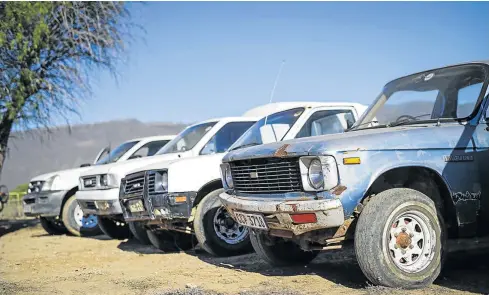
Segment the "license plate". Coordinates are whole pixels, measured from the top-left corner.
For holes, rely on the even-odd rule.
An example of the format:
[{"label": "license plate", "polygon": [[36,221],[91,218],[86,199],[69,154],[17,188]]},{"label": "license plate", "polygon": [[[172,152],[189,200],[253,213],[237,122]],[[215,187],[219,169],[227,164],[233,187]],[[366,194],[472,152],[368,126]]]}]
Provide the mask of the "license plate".
[{"label": "license plate", "polygon": [[268,229],[268,227],[264,219],[263,215],[257,214],[252,214],[240,212],[234,212],[236,220],[236,221],[241,224],[250,227],[260,229]]},{"label": "license plate", "polygon": [[142,200],[137,200],[139,201],[134,201],[129,203],[129,211],[134,212],[141,212],[145,211],[144,206]]}]

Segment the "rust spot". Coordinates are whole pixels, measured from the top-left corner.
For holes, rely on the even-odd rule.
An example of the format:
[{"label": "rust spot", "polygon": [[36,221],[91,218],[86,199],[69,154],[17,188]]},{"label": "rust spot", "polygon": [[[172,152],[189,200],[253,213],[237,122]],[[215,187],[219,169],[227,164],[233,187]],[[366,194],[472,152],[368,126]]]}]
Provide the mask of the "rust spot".
[{"label": "rust spot", "polygon": [[291,207],[293,212],[297,212],[297,204],[289,204],[287,205]]},{"label": "rust spot", "polygon": [[333,190],[332,194],[337,195],[341,195],[347,188],[346,186],[340,185],[338,186]]},{"label": "rust spot", "polygon": [[275,157],[285,157],[289,154],[286,151],[286,150],[289,145],[290,144],[284,144],[284,145],[277,149],[274,154]]},{"label": "rust spot", "polygon": [[354,219],[352,218],[345,220],[345,222],[341,225],[333,236],[333,238],[337,238],[345,236],[347,231]]},{"label": "rust spot", "polygon": [[411,243],[411,239],[410,237],[407,233],[401,232],[396,239],[396,243],[402,248],[404,249],[408,247]]}]

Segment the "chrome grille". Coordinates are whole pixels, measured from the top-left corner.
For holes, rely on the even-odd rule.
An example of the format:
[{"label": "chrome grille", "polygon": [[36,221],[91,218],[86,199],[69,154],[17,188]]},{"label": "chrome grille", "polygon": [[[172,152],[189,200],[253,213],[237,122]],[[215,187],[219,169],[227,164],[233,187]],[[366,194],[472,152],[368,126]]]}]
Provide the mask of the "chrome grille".
[{"label": "chrome grille", "polygon": [[145,173],[143,172],[138,172],[140,173],[131,174],[125,177],[124,194],[127,195],[143,194],[144,187],[145,181]]},{"label": "chrome grille", "polygon": [[256,159],[236,161],[230,163],[231,171],[234,183],[234,187],[237,191],[245,193],[276,193],[297,192],[302,190],[299,164],[297,158],[293,159],[270,158],[268,159]]},{"label": "chrome grille", "polygon": [[28,192],[29,193],[40,192],[45,181],[34,181],[29,183]]}]

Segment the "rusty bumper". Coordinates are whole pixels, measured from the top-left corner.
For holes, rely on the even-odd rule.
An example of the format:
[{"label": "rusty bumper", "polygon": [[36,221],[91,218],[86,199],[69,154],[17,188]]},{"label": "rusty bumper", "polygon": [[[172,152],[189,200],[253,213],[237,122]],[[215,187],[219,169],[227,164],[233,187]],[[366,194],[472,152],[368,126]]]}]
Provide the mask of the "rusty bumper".
[{"label": "rusty bumper", "polygon": [[[219,196],[222,203],[235,219],[234,212],[239,211],[249,213],[263,214],[266,222],[270,229],[284,230],[291,231],[294,235],[298,235],[315,230],[338,227],[344,223],[345,219],[344,213],[341,201],[337,199],[309,200],[272,200],[264,198],[256,198],[242,197],[223,193]],[[309,223],[295,224],[290,215],[300,213],[315,213],[317,221],[314,223]]]}]

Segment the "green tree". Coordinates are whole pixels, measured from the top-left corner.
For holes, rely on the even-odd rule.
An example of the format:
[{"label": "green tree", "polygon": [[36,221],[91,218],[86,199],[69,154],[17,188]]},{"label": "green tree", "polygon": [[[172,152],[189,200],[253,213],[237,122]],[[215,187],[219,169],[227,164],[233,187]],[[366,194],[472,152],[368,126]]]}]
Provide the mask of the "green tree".
[{"label": "green tree", "polygon": [[90,75],[95,70],[106,70],[115,75],[117,66],[122,61],[127,43],[130,39],[133,26],[126,4],[122,2],[36,2],[20,1],[18,2],[0,2],[0,174],[5,160],[9,138],[14,127],[23,130],[35,128],[49,128],[53,123],[53,119],[63,118],[69,124],[69,117],[76,114],[80,102],[91,95]]}]

